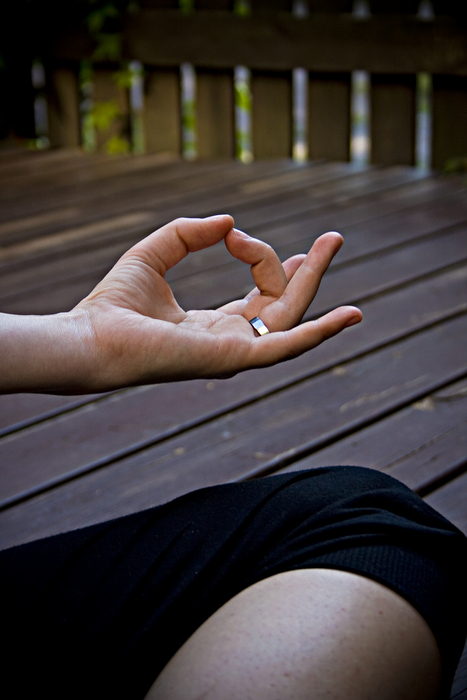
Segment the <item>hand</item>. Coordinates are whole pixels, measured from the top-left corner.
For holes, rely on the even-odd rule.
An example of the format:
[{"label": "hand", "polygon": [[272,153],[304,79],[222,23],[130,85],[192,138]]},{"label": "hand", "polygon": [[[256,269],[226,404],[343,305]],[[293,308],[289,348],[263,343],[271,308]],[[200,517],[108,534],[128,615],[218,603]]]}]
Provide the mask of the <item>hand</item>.
[{"label": "hand", "polygon": [[[161,228],[130,249],[91,293],[70,312],[48,316],[17,316],[0,313],[0,392],[30,391],[71,394],[103,391],[134,385],[202,377],[227,377],[246,369],[270,365],[299,355],[361,319],[361,312],[353,307],[341,307],[316,320],[297,326],[316,293],[322,276],[343,242],[338,233],[328,233],[318,238],[309,253],[292,257],[282,265],[272,248],[265,243],[233,229],[233,218],[224,215],[205,219],[179,219]],[[185,311],[177,303],[164,277],[166,272],[188,254],[218,243],[223,239],[231,255],[250,265],[255,287],[247,297],[212,311]],[[249,322],[255,316],[259,316],[271,331],[260,338]]]},{"label": "hand", "polygon": [[[161,228],[137,244],[124,255],[104,279],[73,311],[92,330],[88,356],[92,359],[88,391],[103,390],[129,385],[203,377],[226,377],[247,369],[270,365],[299,355],[361,319],[361,312],[353,307],[341,307],[316,320],[297,326],[315,295],[323,275],[344,240],[338,233],[327,233],[320,237],[307,255],[294,256],[282,265],[271,246],[234,229],[232,217],[226,215],[203,219],[179,219]],[[188,254],[213,245],[223,239],[230,254],[250,265],[255,288],[247,297],[211,311],[185,311],[177,303],[164,277],[166,272]],[[259,337],[248,321],[258,315],[269,329],[270,334]]]}]

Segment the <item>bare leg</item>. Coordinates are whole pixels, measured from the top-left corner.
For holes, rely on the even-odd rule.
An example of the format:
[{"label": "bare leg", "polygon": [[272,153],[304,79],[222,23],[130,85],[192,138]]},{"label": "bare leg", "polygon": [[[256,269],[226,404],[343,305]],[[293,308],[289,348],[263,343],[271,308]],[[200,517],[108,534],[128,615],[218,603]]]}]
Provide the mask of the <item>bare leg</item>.
[{"label": "bare leg", "polygon": [[433,634],[422,617],[407,601],[389,589],[369,579],[343,571],[320,569],[308,569],[283,573],[261,581],[238,594],[207,620],[180,649],[163,670],[146,696],[146,700],[313,700],[434,700],[438,694],[441,671],[440,655]]}]

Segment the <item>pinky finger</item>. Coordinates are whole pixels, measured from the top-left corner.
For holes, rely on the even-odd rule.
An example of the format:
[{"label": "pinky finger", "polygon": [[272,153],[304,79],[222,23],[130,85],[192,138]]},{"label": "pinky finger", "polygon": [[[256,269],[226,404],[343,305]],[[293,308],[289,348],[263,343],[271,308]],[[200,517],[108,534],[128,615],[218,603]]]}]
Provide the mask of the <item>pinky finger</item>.
[{"label": "pinky finger", "polygon": [[312,348],[316,346],[336,335],[345,329],[361,322],[362,318],[362,312],[357,307],[349,306],[344,306],[336,309],[315,320],[307,322],[298,326],[294,330],[301,331],[305,336],[309,334],[313,343]]},{"label": "pinky finger", "polygon": [[249,360],[257,367],[266,366],[296,357],[316,347],[326,340],[336,335],[345,329],[359,323],[362,319],[362,313],[358,308],[351,306],[344,306],[336,309],[315,320],[304,323],[287,331],[272,333],[256,338],[251,347],[251,354]]}]

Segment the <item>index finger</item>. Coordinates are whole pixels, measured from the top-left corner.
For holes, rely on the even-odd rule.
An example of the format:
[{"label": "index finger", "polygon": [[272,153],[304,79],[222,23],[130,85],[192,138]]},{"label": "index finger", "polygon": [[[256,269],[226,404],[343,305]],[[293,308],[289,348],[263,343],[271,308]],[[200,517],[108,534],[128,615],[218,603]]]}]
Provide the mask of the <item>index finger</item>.
[{"label": "index finger", "polygon": [[233,227],[234,221],[230,215],[217,215],[202,219],[198,218],[179,218],[165,225],[151,234],[134,246],[126,253],[127,257],[140,258],[162,276],[172,267],[182,260],[190,252],[194,252],[211,246],[222,240]]}]

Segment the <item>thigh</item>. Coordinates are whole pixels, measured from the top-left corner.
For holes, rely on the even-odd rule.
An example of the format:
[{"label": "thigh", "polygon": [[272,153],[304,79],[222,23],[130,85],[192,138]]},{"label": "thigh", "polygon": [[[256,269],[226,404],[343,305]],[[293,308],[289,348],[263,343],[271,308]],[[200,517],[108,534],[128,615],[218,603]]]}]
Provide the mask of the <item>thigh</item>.
[{"label": "thigh", "polygon": [[441,661],[436,639],[424,619],[406,600],[391,590],[367,578],[339,570],[305,569],[279,574],[256,583],[233,598],[208,619],[185,643],[166,666],[146,696],[146,700],[290,700],[324,700],[331,698],[338,700],[435,700],[438,696],[441,674]]}]

